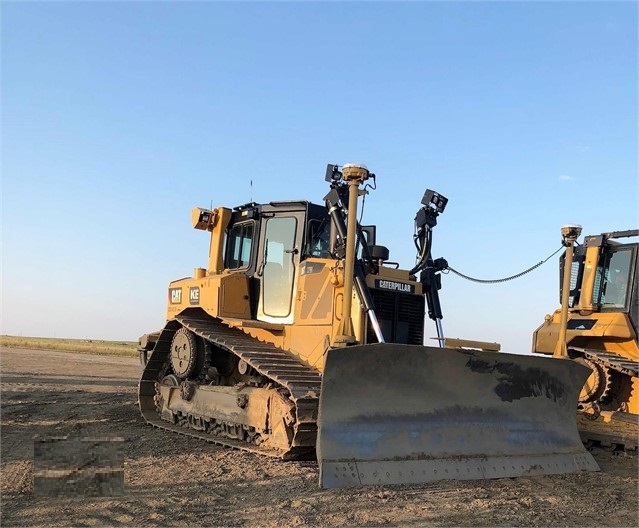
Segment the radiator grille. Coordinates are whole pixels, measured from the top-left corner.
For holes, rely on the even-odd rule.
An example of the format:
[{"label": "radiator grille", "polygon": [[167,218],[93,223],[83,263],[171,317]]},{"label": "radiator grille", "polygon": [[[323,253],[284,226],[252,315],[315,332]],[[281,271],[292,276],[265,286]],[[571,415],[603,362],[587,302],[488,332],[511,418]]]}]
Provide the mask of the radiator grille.
[{"label": "radiator grille", "polygon": [[[425,303],[425,296],[371,288],[370,292],[374,302],[376,315],[379,322],[385,341],[389,343],[401,343],[423,345]],[[378,342],[372,326],[369,321],[367,337],[367,343]]]}]

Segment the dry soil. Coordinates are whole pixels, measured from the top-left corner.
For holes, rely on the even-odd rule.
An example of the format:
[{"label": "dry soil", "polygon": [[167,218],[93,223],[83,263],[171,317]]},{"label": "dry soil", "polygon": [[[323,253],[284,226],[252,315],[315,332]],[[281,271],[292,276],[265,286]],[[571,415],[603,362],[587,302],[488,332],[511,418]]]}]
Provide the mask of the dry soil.
[{"label": "dry soil", "polygon": [[[258,527],[325,526],[638,526],[637,457],[600,451],[593,452],[602,472],[483,481],[445,481],[416,486],[376,487],[341,490],[323,490],[318,487],[318,468],[315,462],[285,462],[229,449],[145,426],[136,405],[136,389],[140,369],[137,359],[47,351],[1,348],[0,353],[1,383],[1,526],[241,526]],[[86,436],[123,437],[125,492],[123,496],[90,498],[33,496],[33,435],[81,437]]]}]

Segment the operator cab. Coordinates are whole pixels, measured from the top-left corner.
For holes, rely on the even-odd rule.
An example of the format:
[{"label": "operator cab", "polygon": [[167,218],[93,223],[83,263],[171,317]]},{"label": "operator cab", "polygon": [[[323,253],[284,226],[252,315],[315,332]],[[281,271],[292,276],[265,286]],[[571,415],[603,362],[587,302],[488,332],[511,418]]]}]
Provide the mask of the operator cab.
[{"label": "operator cab", "polygon": [[[224,247],[224,267],[227,271],[244,273],[249,277],[251,314],[253,319],[275,324],[293,324],[293,295],[296,290],[299,264],[309,258],[334,259],[343,257],[343,248],[325,205],[319,205],[304,201],[282,201],[265,204],[250,203],[234,208],[225,234]],[[388,259],[388,249],[375,245],[376,226],[361,226],[362,243],[358,247],[358,258],[362,258],[363,246],[377,249],[381,257],[376,254],[378,265]]]},{"label": "operator cab", "polygon": [[[632,230],[623,232],[605,233],[601,235],[585,237],[583,246],[576,247],[573,265],[569,307],[580,307],[581,285],[584,274],[584,268],[586,261],[586,251],[588,247],[596,246],[601,248],[598,259],[596,273],[592,293],[592,303],[599,312],[620,312],[627,313],[636,332],[638,328],[638,321],[639,303],[637,289],[639,243],[620,243],[612,239],[638,236],[638,230]],[[559,277],[563,277],[564,260],[562,256]]]},{"label": "operator cab", "polygon": [[224,251],[224,268],[230,271],[244,272],[249,278],[251,312],[253,318],[266,322],[280,324],[289,324],[293,322],[293,293],[296,287],[297,270],[301,262],[310,257],[329,258],[330,219],[325,207],[305,201],[288,201],[263,204],[250,203],[235,208],[225,234]]}]

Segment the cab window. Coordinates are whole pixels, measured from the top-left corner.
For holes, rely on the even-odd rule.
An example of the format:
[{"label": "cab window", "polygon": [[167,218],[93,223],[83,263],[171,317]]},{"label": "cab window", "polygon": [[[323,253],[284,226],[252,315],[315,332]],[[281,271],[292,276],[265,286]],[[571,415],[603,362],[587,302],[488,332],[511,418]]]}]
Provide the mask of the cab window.
[{"label": "cab window", "polygon": [[263,311],[265,315],[273,317],[286,317],[290,314],[294,279],[295,238],[297,222],[294,217],[275,217],[267,220],[266,226],[265,243],[266,247],[262,281],[263,293]]},{"label": "cab window", "polygon": [[254,227],[254,222],[245,222],[235,224],[230,228],[227,234],[227,239],[224,266],[228,269],[232,269],[245,268],[249,266],[251,258],[251,250],[253,245]]},{"label": "cab window", "polygon": [[309,221],[307,231],[308,229],[307,238],[308,243],[304,257],[305,256],[324,258],[330,258],[331,256],[329,249],[330,237],[330,219],[326,218],[324,219],[313,219]]},{"label": "cab window", "polygon": [[632,252],[628,250],[619,250],[606,255],[597,271],[598,278],[597,282],[601,285],[598,293],[601,293],[601,306],[611,308],[623,308],[626,306],[628,294],[630,291],[630,287],[632,256]]}]

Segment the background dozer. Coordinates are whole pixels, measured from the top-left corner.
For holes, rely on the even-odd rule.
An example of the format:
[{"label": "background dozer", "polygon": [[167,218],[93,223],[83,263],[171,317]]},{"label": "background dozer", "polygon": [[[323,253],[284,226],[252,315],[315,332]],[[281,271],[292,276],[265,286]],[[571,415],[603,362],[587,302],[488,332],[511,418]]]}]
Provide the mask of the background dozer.
[{"label": "background dozer", "polygon": [[561,357],[567,356],[589,368],[590,374],[580,392],[579,401],[578,428],[586,445],[597,445],[636,453],[639,433],[639,349],[637,337],[639,329],[638,266],[639,230],[616,231],[585,237],[583,244],[572,248],[581,231],[578,225],[576,231],[568,234],[567,249],[560,259],[560,307],[551,315],[547,315],[545,321],[533,334],[533,352]]},{"label": "background dozer", "polygon": [[[304,201],[252,203],[233,208],[193,209],[192,226],[211,233],[208,268],[196,268],[192,277],[174,281],[168,287],[167,322],[163,329],[139,339],[143,370],[139,386],[139,404],[143,417],[152,425],[224,445],[288,459],[318,458],[321,487],[428,482],[441,479],[478,479],[599,469],[581,443],[576,427],[575,410],[579,393],[589,369],[571,361],[444,346],[438,291],[445,260],[431,257],[432,231],[448,200],[428,189],[415,218],[416,265],[409,271],[390,261],[388,249],[376,243],[376,227],[360,225],[357,219],[358,198],[375,188],[375,176],[361,165],[329,166],[325,175],[330,189],[321,206]],[[436,322],[439,347],[423,346],[425,313]]]}]

